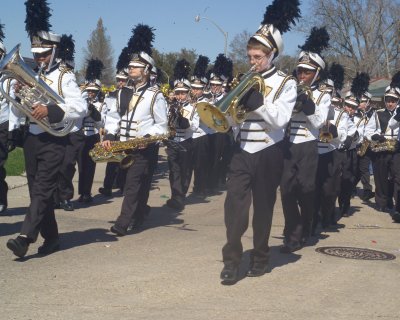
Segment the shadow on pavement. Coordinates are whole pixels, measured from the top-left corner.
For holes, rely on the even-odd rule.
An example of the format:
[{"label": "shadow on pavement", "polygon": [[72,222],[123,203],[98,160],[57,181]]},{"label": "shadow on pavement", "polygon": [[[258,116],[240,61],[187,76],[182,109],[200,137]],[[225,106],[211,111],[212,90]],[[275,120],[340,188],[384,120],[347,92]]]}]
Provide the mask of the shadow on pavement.
[{"label": "shadow on pavement", "polygon": [[10,223],[0,223],[0,236],[6,236],[15,234],[20,232],[22,224],[22,221],[18,222]]}]

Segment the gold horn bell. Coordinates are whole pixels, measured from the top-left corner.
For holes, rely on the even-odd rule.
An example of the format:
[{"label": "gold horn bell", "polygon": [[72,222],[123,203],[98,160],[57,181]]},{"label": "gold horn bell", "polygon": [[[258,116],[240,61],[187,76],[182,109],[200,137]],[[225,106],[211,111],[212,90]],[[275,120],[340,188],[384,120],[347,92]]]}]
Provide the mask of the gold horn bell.
[{"label": "gold horn bell", "polygon": [[227,116],[231,116],[236,125],[242,123],[246,118],[247,114],[240,104],[240,102],[243,97],[250,89],[254,88],[265,96],[266,94],[266,88],[263,77],[259,73],[249,72],[243,78],[226,96],[214,104],[206,102],[200,102],[196,104],[197,111],[202,122],[211,128],[218,132],[222,132],[223,133],[228,131],[230,127]]}]

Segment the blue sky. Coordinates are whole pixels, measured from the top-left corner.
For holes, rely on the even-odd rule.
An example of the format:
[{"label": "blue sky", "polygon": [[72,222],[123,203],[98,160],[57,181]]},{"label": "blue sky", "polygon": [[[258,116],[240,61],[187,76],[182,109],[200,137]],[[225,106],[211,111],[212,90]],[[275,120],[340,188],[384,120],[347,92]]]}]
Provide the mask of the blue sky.
[{"label": "blue sky", "polygon": [[[72,34],[75,41],[76,51],[76,64],[79,69],[83,62],[83,51],[91,32],[95,29],[98,18],[102,18],[114,50],[115,63],[122,49],[130,38],[132,28],[139,23],[147,24],[156,29],[154,47],[163,53],[178,51],[182,48],[197,50],[196,53],[208,56],[212,62],[216,56],[224,51],[224,35],[211,22],[205,19],[195,22],[195,16],[199,14],[212,20],[228,33],[228,47],[235,35],[247,30],[252,33],[256,31],[263,17],[266,6],[270,4],[273,0],[197,0],[193,1],[175,0],[166,1],[158,0],[149,1],[121,0],[108,1],[102,0],[48,0],[52,11],[51,23],[53,31],[60,34]],[[30,57],[30,44],[25,28],[25,0],[12,0],[3,5],[0,16],[0,22],[5,25],[5,44],[8,51],[12,49],[18,42],[22,44],[22,55]],[[284,34],[285,54],[295,55],[298,45],[303,43],[306,35],[292,31]],[[304,0],[301,7],[302,13],[306,11],[309,0]]]}]

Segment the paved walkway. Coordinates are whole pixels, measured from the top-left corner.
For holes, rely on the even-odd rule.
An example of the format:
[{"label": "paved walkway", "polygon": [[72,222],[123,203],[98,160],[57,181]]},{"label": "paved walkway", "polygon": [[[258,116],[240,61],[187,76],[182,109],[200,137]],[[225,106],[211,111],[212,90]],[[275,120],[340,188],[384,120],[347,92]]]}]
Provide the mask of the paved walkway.
[{"label": "paved walkway", "polygon": [[[225,230],[223,222],[223,204],[225,195],[214,196],[200,203],[190,198],[185,210],[179,214],[163,206],[169,195],[169,184],[165,173],[158,172],[150,198],[151,213],[141,232],[118,238],[109,233],[109,228],[119,213],[122,200],[117,191],[112,199],[96,194],[102,183],[105,165],[98,165],[93,189],[96,201],[90,206],[82,206],[77,202],[75,212],[56,211],[62,242],[62,250],[47,257],[38,257],[36,252],[41,240],[31,246],[24,260],[16,259],[6,248],[6,241],[18,233],[29,199],[27,185],[9,190],[9,214],[0,218],[0,319],[81,319],[85,320],[96,319],[282,319],[400,319],[400,224],[394,224],[388,214],[376,212],[357,198],[353,199],[354,215],[341,219],[338,228],[329,230],[313,240],[314,244],[290,255],[279,254],[279,248],[282,242],[283,216],[279,195],[276,203],[270,241],[271,249],[270,272],[261,278],[244,278],[252,244],[251,227],[243,238],[245,252],[241,270],[242,280],[233,286],[220,285],[219,276],[222,267],[221,250],[225,240]],[[374,249],[395,255],[398,259],[387,261],[370,261],[339,258],[318,253],[314,249],[326,246],[343,246]],[[24,177],[10,178],[10,184],[24,184]],[[166,159],[161,156],[160,170],[166,168]]]}]

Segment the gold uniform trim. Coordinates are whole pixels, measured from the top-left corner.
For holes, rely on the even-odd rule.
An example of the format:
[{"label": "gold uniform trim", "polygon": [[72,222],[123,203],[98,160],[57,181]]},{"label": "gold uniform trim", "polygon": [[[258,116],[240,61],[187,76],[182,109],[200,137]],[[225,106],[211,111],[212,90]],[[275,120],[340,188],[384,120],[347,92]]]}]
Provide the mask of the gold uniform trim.
[{"label": "gold uniform trim", "polygon": [[290,80],[294,80],[296,79],[292,76],[286,76],[282,82],[280,86],[275,94],[274,99],[273,97],[273,102],[275,102],[279,97],[282,92],[284,85]]}]

